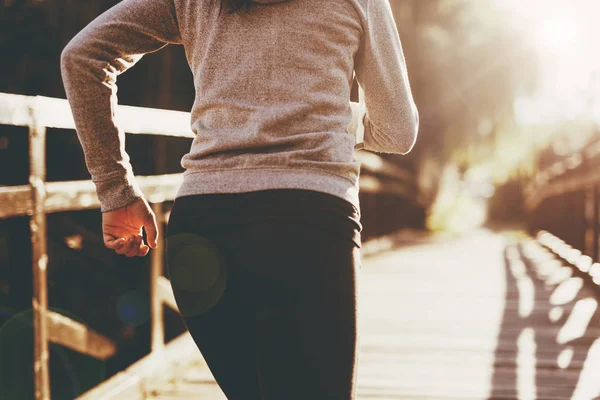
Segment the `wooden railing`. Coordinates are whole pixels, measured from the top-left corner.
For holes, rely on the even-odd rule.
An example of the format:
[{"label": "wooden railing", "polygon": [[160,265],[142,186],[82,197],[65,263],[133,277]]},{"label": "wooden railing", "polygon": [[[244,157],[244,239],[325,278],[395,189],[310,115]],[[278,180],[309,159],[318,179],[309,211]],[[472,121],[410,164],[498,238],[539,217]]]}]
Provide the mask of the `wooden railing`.
[{"label": "wooden railing", "polygon": [[528,212],[530,230],[537,232],[537,240],[578,269],[580,273],[589,277],[591,281],[600,287],[600,213],[600,138],[596,138],[579,150],[559,157],[547,166],[538,171],[531,181],[524,189],[525,205]]},{"label": "wooden railing", "polygon": [[[30,226],[32,250],[33,283],[34,373],[35,399],[50,400],[49,342],[56,343],[81,353],[100,359],[107,359],[116,353],[116,346],[113,341],[66,316],[48,309],[47,270],[48,261],[46,225],[46,215],[50,213],[100,208],[93,181],[47,182],[45,153],[47,128],[76,129],[67,100],[37,96],[33,97],[0,93],[0,125],[22,126],[29,128],[29,159],[30,165],[29,184],[20,186],[0,186],[0,219],[17,216],[30,216]],[[411,173],[373,154],[361,151],[355,154],[361,163],[361,192],[394,194],[415,203],[419,203],[418,192]],[[189,113],[127,106],[119,106],[117,117],[125,133],[194,138],[189,126]],[[162,239],[157,248],[151,252],[150,290],[151,312],[151,342],[150,365],[164,347],[163,304],[177,310],[170,282],[163,276],[164,248]],[[173,200],[182,181],[182,174],[139,176],[135,178],[156,214],[160,237],[163,237],[169,211],[164,203]],[[128,383],[116,382],[110,390],[99,388],[93,389],[80,398],[119,398],[136,383],[132,381],[141,377],[130,376],[119,380],[128,379]]]}]

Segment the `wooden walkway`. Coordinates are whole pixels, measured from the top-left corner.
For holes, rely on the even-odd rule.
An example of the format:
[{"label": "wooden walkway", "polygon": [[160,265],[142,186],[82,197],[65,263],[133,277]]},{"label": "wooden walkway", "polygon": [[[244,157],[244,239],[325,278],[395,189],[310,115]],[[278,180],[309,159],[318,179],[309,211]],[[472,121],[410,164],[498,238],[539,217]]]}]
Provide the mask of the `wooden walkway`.
[{"label": "wooden walkway", "polygon": [[[360,309],[361,350],[359,362],[358,399],[438,399],[443,400],[498,399],[570,399],[585,400],[600,399],[600,313],[597,288],[585,285],[581,279],[573,276],[572,269],[559,262],[534,241],[512,233],[502,234],[482,230],[457,239],[430,238],[418,240],[393,250],[364,257],[360,286]],[[143,399],[190,399],[225,400],[188,335],[170,344],[170,375],[146,380]]]}]

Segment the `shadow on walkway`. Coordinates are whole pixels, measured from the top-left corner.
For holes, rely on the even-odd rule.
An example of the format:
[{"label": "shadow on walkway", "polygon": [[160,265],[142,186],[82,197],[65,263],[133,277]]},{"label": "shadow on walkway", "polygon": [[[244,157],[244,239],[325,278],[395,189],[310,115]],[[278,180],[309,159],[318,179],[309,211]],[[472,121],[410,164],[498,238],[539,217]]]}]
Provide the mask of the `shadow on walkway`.
[{"label": "shadow on walkway", "polygon": [[491,394],[488,400],[512,399],[578,399],[585,400],[600,399],[600,311],[597,306],[598,293],[593,291],[583,279],[575,275],[573,270],[533,240],[507,244],[504,253],[504,261],[506,286],[504,311],[498,336],[491,380]]}]

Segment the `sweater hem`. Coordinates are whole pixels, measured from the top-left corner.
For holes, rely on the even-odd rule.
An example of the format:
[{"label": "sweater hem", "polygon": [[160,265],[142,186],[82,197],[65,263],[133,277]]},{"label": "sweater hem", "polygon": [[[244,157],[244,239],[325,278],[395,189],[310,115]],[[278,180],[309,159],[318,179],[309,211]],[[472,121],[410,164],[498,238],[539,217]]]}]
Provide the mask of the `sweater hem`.
[{"label": "sweater hem", "polygon": [[176,198],[191,195],[222,193],[239,193],[277,189],[305,189],[334,195],[352,204],[360,214],[359,191],[358,180],[353,184],[351,180],[337,175],[311,169],[275,169],[262,168],[258,169],[239,169],[204,171],[194,171],[186,170],[183,177],[183,182],[177,191]]}]

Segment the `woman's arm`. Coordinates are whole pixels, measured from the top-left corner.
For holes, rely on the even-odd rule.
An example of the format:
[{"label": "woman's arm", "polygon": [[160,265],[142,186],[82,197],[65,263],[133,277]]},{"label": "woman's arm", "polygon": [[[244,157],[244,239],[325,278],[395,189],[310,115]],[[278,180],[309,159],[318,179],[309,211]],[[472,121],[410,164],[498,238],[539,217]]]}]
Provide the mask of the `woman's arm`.
[{"label": "woman's arm", "polygon": [[117,76],[133,66],[146,54],[157,51],[170,43],[181,44],[181,39],[176,18],[173,0],[123,0],[96,18],[72,39],[63,50],[61,56],[61,72],[66,94],[72,110],[78,136],[83,148],[87,167],[95,184],[102,212],[118,209],[132,203],[143,196],[135,180],[128,155],[125,151],[125,134],[115,121],[117,101]]},{"label": "woman's arm", "polygon": [[419,122],[419,115],[411,92],[403,50],[390,5],[388,0],[367,0],[366,25],[362,44],[355,57],[355,71],[358,84],[364,92],[364,106],[357,102],[353,107],[353,118],[364,125],[364,149],[384,153],[406,154],[412,149],[416,141]]}]

